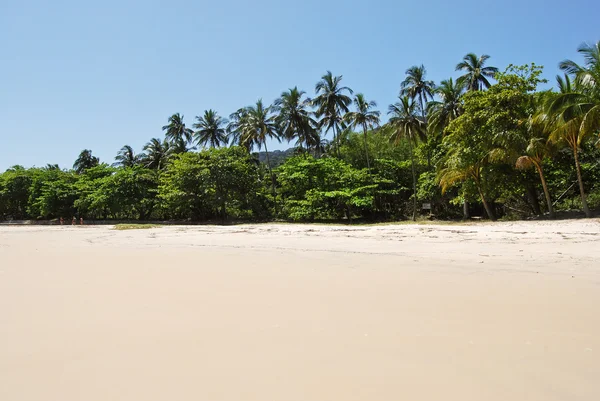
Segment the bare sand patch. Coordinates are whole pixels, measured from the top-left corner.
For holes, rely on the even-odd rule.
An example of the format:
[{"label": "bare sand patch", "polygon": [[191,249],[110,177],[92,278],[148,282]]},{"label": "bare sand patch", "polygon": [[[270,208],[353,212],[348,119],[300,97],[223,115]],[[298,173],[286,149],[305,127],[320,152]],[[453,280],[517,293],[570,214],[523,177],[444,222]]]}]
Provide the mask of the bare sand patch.
[{"label": "bare sand patch", "polygon": [[355,400],[600,400],[600,225],[598,220],[480,224],[464,226],[429,225],[333,226],[272,224],[219,227],[167,227],[120,231],[107,227],[0,227],[0,399],[13,401],[198,400],[258,401]]}]

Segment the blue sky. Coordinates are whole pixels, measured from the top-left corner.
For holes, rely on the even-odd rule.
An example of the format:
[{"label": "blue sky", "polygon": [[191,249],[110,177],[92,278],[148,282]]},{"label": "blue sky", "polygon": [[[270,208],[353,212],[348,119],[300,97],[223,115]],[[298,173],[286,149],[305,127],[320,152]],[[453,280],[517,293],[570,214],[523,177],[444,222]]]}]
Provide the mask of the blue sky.
[{"label": "blue sky", "polygon": [[[457,1],[437,0],[422,2],[388,1],[242,1],[238,0],[202,1],[56,1],[0,0],[0,171],[17,163],[27,166],[59,163],[61,167],[70,167],[80,150],[87,148],[109,164],[122,146],[128,143],[138,151],[152,137],[162,137],[161,127],[174,112],[182,113],[190,127],[194,117],[211,107],[224,116],[261,98],[270,103],[284,90],[295,85],[313,95],[314,85],[327,69],[344,76],[343,83],[378,103],[382,111],[395,99],[405,70],[412,65],[424,63],[430,79],[437,81],[456,75],[454,67],[467,52],[491,54],[490,64],[502,68],[509,64],[537,63],[545,66],[545,76],[551,80],[558,71],[557,63],[564,58],[579,59],[575,50],[580,43],[600,41],[597,19],[600,12],[600,2],[588,0],[566,2],[554,0]],[[286,142],[272,148],[288,148]]]}]

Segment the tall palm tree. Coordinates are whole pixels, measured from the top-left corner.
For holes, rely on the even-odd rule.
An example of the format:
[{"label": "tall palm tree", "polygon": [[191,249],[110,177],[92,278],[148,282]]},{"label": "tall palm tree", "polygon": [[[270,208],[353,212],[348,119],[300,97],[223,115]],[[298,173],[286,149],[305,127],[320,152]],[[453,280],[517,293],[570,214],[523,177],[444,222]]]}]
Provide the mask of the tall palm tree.
[{"label": "tall palm tree", "polygon": [[229,116],[229,123],[226,128],[230,140],[230,144],[240,146],[246,149],[250,153],[251,151],[257,144],[254,137],[248,134],[250,133],[248,129],[250,115],[248,107],[242,107]]},{"label": "tall palm tree", "polygon": [[[552,220],[555,216],[552,201],[544,173],[543,166],[543,162],[546,157],[550,155],[551,151],[550,145],[548,141],[549,133],[547,125],[540,119],[532,115],[527,122],[528,143],[523,155],[517,158],[515,166],[519,169],[526,169],[534,167],[538,172],[546,200],[549,216]],[[541,98],[537,98],[540,110],[543,105]],[[543,114],[543,109],[539,111]]]},{"label": "tall palm tree", "polygon": [[[413,101],[418,99],[421,113],[422,121],[426,123],[426,104],[428,99],[433,99],[433,93],[435,89],[435,82],[426,79],[426,69],[423,64],[419,66],[413,66],[406,70],[406,77],[401,84],[401,90],[400,95],[410,97]],[[431,163],[431,151],[430,147],[426,147],[427,167],[429,171],[432,168]]]},{"label": "tall palm tree", "polygon": [[560,63],[559,67],[573,79],[573,86],[566,78],[564,83],[559,81],[559,87],[561,91],[548,106],[549,119],[554,123],[554,129],[549,137],[552,142],[566,142],[573,152],[583,209],[587,217],[591,218],[592,214],[588,206],[584,186],[582,179],[579,158],[580,148],[587,138],[600,132],[600,41],[593,45],[583,43],[577,50],[584,57],[584,65],[582,66],[571,60],[566,60]]},{"label": "tall palm tree", "polygon": [[488,55],[483,55],[479,57],[473,53],[469,53],[463,57],[463,61],[457,64],[456,71],[462,71],[466,72],[456,81],[465,85],[469,91],[475,91],[482,90],[485,88],[489,88],[491,84],[487,78],[493,78],[498,71],[496,67],[485,66],[486,61],[491,57]]},{"label": "tall palm tree", "polygon": [[584,43],[578,47],[578,51],[584,59],[584,65],[580,65],[571,60],[564,60],[558,65],[564,72],[574,78],[576,86],[578,87],[579,91],[591,97],[596,99],[600,98],[600,40],[594,44]]},{"label": "tall palm tree", "polygon": [[83,149],[80,153],[78,157],[75,161],[73,165],[73,169],[80,174],[84,172],[88,169],[99,165],[99,158],[92,155],[92,151],[87,149]]},{"label": "tall palm tree", "polygon": [[305,92],[301,91],[295,86],[287,91],[282,92],[280,98],[276,99],[273,106],[274,112],[278,113],[277,118],[277,122],[280,128],[281,136],[289,141],[295,139],[297,144],[301,148],[305,146],[307,150],[318,140],[317,122],[313,118],[308,108],[311,100],[303,99]]},{"label": "tall palm tree", "polygon": [[375,101],[367,101],[362,93],[355,95],[354,102],[357,111],[346,113],[345,120],[353,127],[361,127],[363,131],[364,147],[367,165],[370,170],[370,164],[368,152],[367,132],[369,128],[371,129],[379,125],[380,117],[380,112],[373,109],[378,106]]},{"label": "tall palm tree", "polygon": [[153,138],[142,148],[145,152],[141,159],[144,166],[151,169],[157,170],[161,170],[165,168],[170,157],[173,153],[172,145],[166,139],[162,141],[157,138]]},{"label": "tall palm tree", "polygon": [[275,194],[275,180],[270,162],[267,140],[272,138],[280,142],[279,128],[271,106],[265,106],[260,98],[255,105],[249,106],[242,110],[238,110],[235,125],[231,128],[236,130],[235,137],[237,137],[240,144],[252,148],[255,144],[259,150],[264,148],[268,169],[271,177],[273,197]]},{"label": "tall palm tree", "polygon": [[441,81],[440,85],[436,87],[434,93],[441,99],[438,101],[430,101],[427,106],[428,116],[428,125],[429,131],[437,133],[442,133],[449,123],[458,117],[462,112],[462,107],[461,98],[464,90],[464,86],[456,82],[451,78]]},{"label": "tall palm tree", "polygon": [[411,157],[411,161],[413,184],[413,221],[416,221],[417,204],[416,185],[417,182],[413,147],[420,141],[426,138],[426,124],[416,113],[417,106],[414,100],[409,96],[404,96],[399,98],[399,102],[389,106],[388,113],[391,117],[388,123],[392,130],[392,134],[390,138],[392,143],[397,144],[404,138],[409,145]]},{"label": "tall palm tree", "polygon": [[113,166],[132,167],[139,162],[139,156],[135,154],[135,153],[132,147],[128,145],[124,145],[119,151],[115,159],[116,163],[113,163]]},{"label": "tall palm tree", "polygon": [[[441,82],[439,87],[436,88],[435,93],[440,97],[441,101],[431,101],[428,105],[429,128],[431,132],[439,134],[444,132],[444,130],[452,120],[456,119],[462,112],[462,104],[461,99],[467,81],[459,79],[455,82],[450,78]],[[466,199],[463,202],[463,217],[465,220],[470,218],[469,203]]]},{"label": "tall palm tree", "polygon": [[311,102],[316,108],[315,114],[319,119],[319,126],[321,129],[325,128],[325,133],[332,129],[334,134],[333,143],[336,148],[338,157],[339,157],[339,145],[337,142],[339,131],[343,124],[343,115],[349,111],[349,106],[353,100],[345,93],[351,94],[354,92],[349,87],[341,86],[342,75],[338,76],[333,76],[332,71],[328,71],[315,86],[316,97]]},{"label": "tall palm tree", "polygon": [[228,120],[220,117],[216,111],[210,109],[205,111],[203,117],[196,116],[197,122],[192,125],[196,130],[194,134],[194,137],[198,145],[206,147],[207,145],[211,147],[218,147],[227,143],[228,140],[225,126],[227,125]]},{"label": "tall palm tree", "polygon": [[165,131],[165,138],[175,145],[175,149],[178,154],[187,150],[186,146],[190,143],[192,139],[193,133],[192,129],[186,127],[185,123],[183,121],[184,116],[179,114],[180,113],[176,113],[168,118],[168,124],[162,127],[162,130]]},{"label": "tall palm tree", "polygon": [[426,80],[426,70],[423,64],[419,66],[413,66],[406,70],[406,77],[401,84],[401,96],[408,96],[414,100],[418,99],[421,112],[421,116],[425,119],[426,115],[425,104],[428,98],[433,100],[433,93],[435,89],[434,81]]}]

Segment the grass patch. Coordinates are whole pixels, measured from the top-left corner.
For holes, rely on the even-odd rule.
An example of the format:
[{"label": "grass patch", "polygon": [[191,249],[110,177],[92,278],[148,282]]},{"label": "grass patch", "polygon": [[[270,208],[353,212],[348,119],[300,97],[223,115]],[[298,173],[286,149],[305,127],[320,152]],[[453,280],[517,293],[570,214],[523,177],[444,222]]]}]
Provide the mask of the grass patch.
[{"label": "grass patch", "polygon": [[114,229],[119,230],[128,230],[143,229],[147,229],[158,228],[162,227],[161,225],[153,224],[118,224],[116,225],[115,225]]}]

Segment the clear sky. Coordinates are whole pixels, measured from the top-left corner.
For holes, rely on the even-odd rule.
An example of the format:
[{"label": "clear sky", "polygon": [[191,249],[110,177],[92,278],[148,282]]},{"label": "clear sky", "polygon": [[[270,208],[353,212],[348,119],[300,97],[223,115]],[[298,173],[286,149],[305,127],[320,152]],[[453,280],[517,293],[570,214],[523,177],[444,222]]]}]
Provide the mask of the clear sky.
[{"label": "clear sky", "polygon": [[[0,171],[15,164],[42,166],[52,162],[68,168],[84,147],[110,164],[120,147],[128,143],[138,151],[152,137],[162,137],[161,129],[170,114],[182,112],[189,127],[205,109],[212,108],[224,116],[261,98],[270,103],[286,88],[297,86],[312,95],[315,84],[327,69],[343,77],[343,83],[377,101],[381,111],[395,101],[405,70],[412,65],[424,63],[430,79],[437,81],[457,75],[453,68],[467,52],[491,54],[490,64],[502,69],[509,63],[520,64],[534,62],[545,66],[545,77],[553,80],[560,59],[579,59],[575,50],[580,43],[600,41],[598,19],[600,4],[597,0],[499,0],[363,1],[319,0],[285,1],[266,0],[170,1],[130,1],[0,0]],[[288,148],[285,143],[273,148]]]}]

